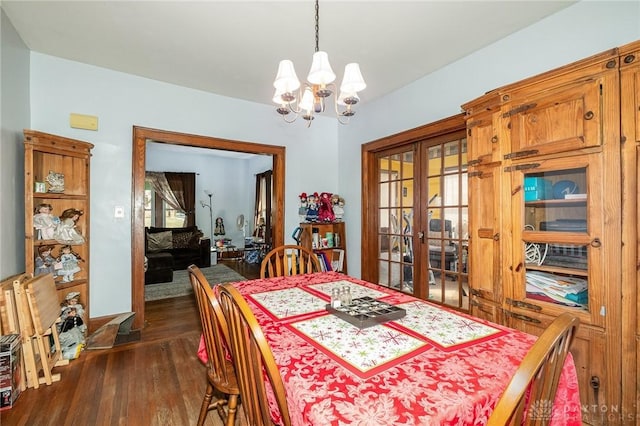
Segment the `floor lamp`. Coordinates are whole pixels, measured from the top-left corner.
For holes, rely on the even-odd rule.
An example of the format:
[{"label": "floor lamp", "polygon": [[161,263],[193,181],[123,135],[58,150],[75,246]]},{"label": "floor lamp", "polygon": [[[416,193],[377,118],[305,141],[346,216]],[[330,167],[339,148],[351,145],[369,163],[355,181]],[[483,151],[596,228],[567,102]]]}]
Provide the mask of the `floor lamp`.
[{"label": "floor lamp", "polygon": [[205,201],[201,200],[200,199],[200,203],[203,208],[206,207],[210,208],[209,209],[210,217],[210,235],[211,247],[215,247],[213,236],[214,230],[213,220],[212,207],[212,197],[213,193],[208,190],[204,190],[205,194],[209,197],[209,201],[208,205]]}]

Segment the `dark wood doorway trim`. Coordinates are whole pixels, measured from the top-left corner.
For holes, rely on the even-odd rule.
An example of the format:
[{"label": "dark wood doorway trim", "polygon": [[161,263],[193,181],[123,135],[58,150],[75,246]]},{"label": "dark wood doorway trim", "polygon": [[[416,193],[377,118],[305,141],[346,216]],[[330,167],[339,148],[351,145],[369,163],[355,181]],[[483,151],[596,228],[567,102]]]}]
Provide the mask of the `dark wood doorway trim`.
[{"label": "dark wood doorway trim", "polygon": [[132,305],[132,311],[136,313],[133,325],[134,330],[143,328],[145,315],[144,280],[144,195],[146,152],[146,143],[150,141],[169,144],[207,148],[240,152],[246,153],[271,155],[273,159],[273,236],[273,247],[284,244],[284,199],[285,177],[285,147],[229,140],[212,137],[194,135],[134,126],[133,131],[132,184],[132,283],[131,289]]},{"label": "dark wood doorway trim", "polygon": [[464,114],[458,114],[438,121],[373,141],[362,145],[361,151],[362,157],[362,213],[361,266],[361,278],[371,282],[378,282],[378,262],[371,259],[377,259],[378,248],[378,231],[379,227],[378,218],[378,166],[376,156],[379,152],[419,142],[426,139],[433,138],[458,131],[465,130]]}]

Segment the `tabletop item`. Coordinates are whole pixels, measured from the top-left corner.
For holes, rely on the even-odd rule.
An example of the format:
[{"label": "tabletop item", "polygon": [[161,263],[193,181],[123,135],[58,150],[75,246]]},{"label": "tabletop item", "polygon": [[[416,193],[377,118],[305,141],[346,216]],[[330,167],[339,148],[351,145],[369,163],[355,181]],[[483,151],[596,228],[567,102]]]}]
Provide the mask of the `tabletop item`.
[{"label": "tabletop item", "polygon": [[[407,314],[405,310],[382,301],[378,301],[369,297],[356,298],[349,302],[350,296],[346,299],[343,299],[345,303],[338,306],[327,305],[327,311],[340,318],[361,329],[373,326],[404,317]],[[347,287],[345,293],[351,290]]]}]

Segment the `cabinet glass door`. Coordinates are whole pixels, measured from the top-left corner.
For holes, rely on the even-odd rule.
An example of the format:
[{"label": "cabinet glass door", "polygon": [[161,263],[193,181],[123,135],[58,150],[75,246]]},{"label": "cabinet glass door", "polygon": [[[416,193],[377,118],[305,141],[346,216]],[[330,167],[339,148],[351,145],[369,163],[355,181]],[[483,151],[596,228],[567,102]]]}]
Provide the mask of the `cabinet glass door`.
[{"label": "cabinet glass door", "polygon": [[521,244],[515,247],[516,255],[516,272],[520,271],[519,284],[514,290],[514,297],[511,301],[512,305],[556,314],[567,309],[574,311],[586,319],[599,309],[601,299],[598,287],[590,285],[601,269],[598,262],[602,241],[598,195],[599,191],[591,191],[594,179],[599,175],[600,167],[597,159],[590,163],[586,157],[567,159],[547,160],[539,163],[515,166],[524,170],[515,174],[517,192],[522,208],[516,210],[520,216],[519,220],[514,220],[514,224],[521,224],[521,229],[513,231],[521,233]]}]

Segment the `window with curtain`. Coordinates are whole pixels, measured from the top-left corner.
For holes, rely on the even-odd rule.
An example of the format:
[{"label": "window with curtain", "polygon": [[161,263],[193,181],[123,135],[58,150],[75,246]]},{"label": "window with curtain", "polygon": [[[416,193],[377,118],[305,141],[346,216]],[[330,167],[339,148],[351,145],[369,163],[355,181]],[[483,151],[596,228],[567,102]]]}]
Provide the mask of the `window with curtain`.
[{"label": "window with curtain", "polygon": [[195,226],[195,173],[157,172],[151,172],[147,171],[145,175],[145,226],[151,226],[177,228]]}]

